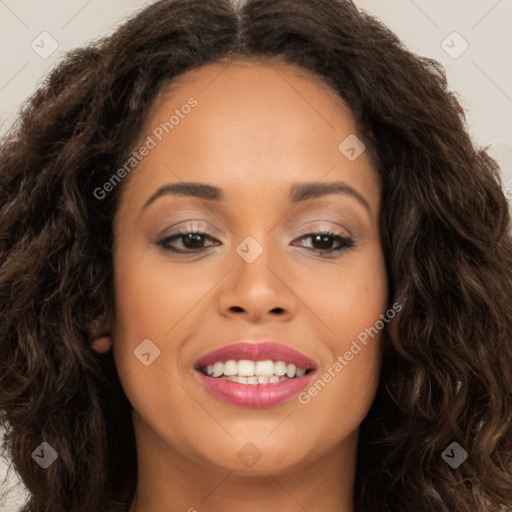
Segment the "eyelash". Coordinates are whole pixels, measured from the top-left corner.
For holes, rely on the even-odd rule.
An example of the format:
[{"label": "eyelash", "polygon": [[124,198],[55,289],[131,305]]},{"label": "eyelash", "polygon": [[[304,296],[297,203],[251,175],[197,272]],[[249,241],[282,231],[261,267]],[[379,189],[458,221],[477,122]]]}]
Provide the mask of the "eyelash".
[{"label": "eyelash", "polygon": [[[171,247],[169,243],[178,239],[183,239],[186,235],[191,234],[198,235],[212,240],[216,240],[205,232],[195,227],[187,226],[180,229],[174,233],[157,241],[156,244],[166,251],[182,254],[192,254],[202,252],[209,247],[204,247],[194,250],[181,250]],[[340,253],[356,246],[354,239],[340,235],[339,233],[331,230],[316,229],[312,232],[308,232],[302,235],[299,239],[309,238],[320,235],[327,236],[339,242],[339,248],[325,250],[319,249],[310,249],[310,250],[324,254]]]}]

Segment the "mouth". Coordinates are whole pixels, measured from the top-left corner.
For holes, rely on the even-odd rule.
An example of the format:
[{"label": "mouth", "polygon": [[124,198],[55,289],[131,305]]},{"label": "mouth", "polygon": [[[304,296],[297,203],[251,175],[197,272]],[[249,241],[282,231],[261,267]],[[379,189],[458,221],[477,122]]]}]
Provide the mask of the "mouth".
[{"label": "mouth", "polygon": [[299,378],[314,370],[297,367],[295,364],[283,361],[263,360],[256,361],[243,359],[237,361],[232,359],[224,362],[218,361],[213,364],[199,368],[200,372],[207,376],[226,380],[239,383],[252,385],[257,384],[265,384],[281,382],[287,380]]},{"label": "mouth", "polygon": [[310,381],[317,368],[316,363],[306,356],[284,345],[272,342],[255,343],[239,342],[208,353],[199,359],[195,365],[196,374],[208,392],[225,402],[241,407],[271,407],[282,403],[300,392]]}]

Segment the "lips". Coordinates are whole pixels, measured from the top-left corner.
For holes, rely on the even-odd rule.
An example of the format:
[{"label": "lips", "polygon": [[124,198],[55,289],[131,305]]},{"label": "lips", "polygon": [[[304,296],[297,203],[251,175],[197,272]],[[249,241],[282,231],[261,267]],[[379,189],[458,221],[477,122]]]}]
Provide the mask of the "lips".
[{"label": "lips", "polygon": [[[199,358],[194,365],[196,376],[207,391],[220,400],[239,407],[249,407],[256,408],[276,406],[286,401],[298,393],[309,384],[317,367],[316,363],[311,359],[303,354],[285,345],[271,341],[257,342],[241,341],[210,352]],[[232,376],[238,361],[238,368],[263,368],[265,376],[259,376],[254,372],[253,377]],[[276,368],[277,374],[269,377],[268,368]],[[225,366],[228,376],[224,375],[222,370]],[[286,366],[286,373],[282,374]]]},{"label": "lips", "polygon": [[261,361],[266,360],[283,361],[294,364],[299,368],[310,369],[315,369],[317,366],[313,360],[301,353],[285,345],[270,341],[263,342],[238,342],[209,352],[198,359],[194,366],[197,369],[214,364],[219,361],[238,360],[242,360]]}]

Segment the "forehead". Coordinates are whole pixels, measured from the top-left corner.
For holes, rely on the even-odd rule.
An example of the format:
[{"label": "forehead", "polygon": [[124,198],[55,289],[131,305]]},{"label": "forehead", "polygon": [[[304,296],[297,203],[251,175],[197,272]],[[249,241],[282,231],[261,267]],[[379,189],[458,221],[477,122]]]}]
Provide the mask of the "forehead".
[{"label": "forehead", "polygon": [[[145,120],[141,141],[149,136],[156,140],[155,146],[131,174],[130,181],[136,181],[144,188],[154,187],[159,180],[211,182],[214,177],[221,187],[228,184],[250,187],[253,194],[260,190],[264,194],[270,183],[278,186],[280,182],[319,181],[324,176],[330,181],[344,177],[347,171],[357,176],[356,182],[375,182],[376,176],[368,156],[364,153],[354,162],[350,162],[338,147],[347,137],[356,135],[357,130],[351,110],[334,90],[324,83],[321,78],[299,67],[279,62],[228,61],[200,67],[180,75],[157,96]],[[136,177],[143,172],[146,178],[141,181]]]},{"label": "forehead", "polygon": [[198,101],[200,109],[195,109],[195,117],[208,118],[211,123],[225,119],[248,128],[260,128],[262,122],[269,129],[276,127],[285,117],[287,134],[292,127],[295,133],[302,129],[311,137],[316,127],[333,130],[346,129],[356,130],[351,110],[337,93],[317,75],[292,64],[269,60],[270,61],[228,61],[203,66],[180,75],[157,96],[146,118],[150,126],[158,122],[177,106],[182,105],[192,96]]}]

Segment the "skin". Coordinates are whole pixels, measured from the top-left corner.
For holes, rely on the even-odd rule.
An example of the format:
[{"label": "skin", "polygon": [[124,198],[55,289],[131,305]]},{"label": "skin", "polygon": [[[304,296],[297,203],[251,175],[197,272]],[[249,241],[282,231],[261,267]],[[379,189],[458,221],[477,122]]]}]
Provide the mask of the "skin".
[{"label": "skin", "polygon": [[[199,102],[145,157],[125,181],[114,222],[115,318],[111,326],[114,356],[124,390],[133,407],[139,470],[137,491],[129,512],[176,511],[276,510],[353,512],[353,493],[358,427],[370,408],[377,388],[383,342],[380,332],[307,404],[300,404],[296,396],[275,408],[245,409],[220,401],[202,388],[193,364],[204,353],[242,339],[279,341],[307,355],[317,363],[319,378],[365,328],[372,326],[386,310],[388,288],[379,231],[380,185],[367,150],[352,162],[337,149],[341,141],[357,131],[350,109],[321,79],[289,64],[245,61],[210,65],[185,73],[158,96],[145,121],[141,141],[193,96]],[[351,195],[333,194],[292,204],[288,201],[291,183],[342,181],[357,191],[368,202],[369,210]],[[143,205],[160,186],[184,181],[207,183],[224,189],[224,202],[173,195],[162,195],[143,210]],[[176,254],[156,244],[160,240],[191,224],[210,234],[186,254]],[[337,239],[328,239],[325,246],[306,235],[316,229],[336,231],[337,235],[354,238],[355,247],[324,255],[320,249],[338,247]],[[250,235],[263,247],[263,254],[249,264],[236,253],[236,247]],[[161,352],[148,367],[133,355],[135,348],[148,338]],[[262,458],[252,467],[247,467],[237,455],[247,443],[255,445]],[[186,251],[183,238],[173,241],[173,247]],[[97,348],[105,350],[104,340]]]}]

